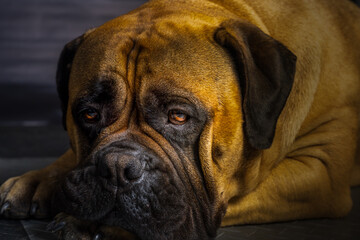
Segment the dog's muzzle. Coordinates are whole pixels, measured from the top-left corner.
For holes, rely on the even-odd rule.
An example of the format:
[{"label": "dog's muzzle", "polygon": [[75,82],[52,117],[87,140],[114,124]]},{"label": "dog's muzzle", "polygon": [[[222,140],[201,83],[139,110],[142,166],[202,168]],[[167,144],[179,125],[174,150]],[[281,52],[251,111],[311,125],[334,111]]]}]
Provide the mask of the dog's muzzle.
[{"label": "dog's muzzle", "polygon": [[162,157],[150,148],[142,145],[135,141],[125,139],[106,144],[89,156],[88,164],[70,172],[63,183],[59,184],[59,189],[54,199],[58,208],[68,214],[84,220],[98,221],[111,226],[119,226],[135,233],[143,239],[172,239],[169,234],[175,236],[181,232],[182,236],[188,228],[194,228],[192,232],[196,232],[193,223],[193,214],[198,211],[193,208],[193,198],[190,199],[183,182],[180,178],[170,159]]},{"label": "dog's muzzle", "polygon": [[114,142],[96,153],[94,159],[95,157],[96,174],[100,177],[107,180],[111,184],[120,188],[128,188],[135,183],[141,182],[143,176],[145,171],[149,171],[151,163],[155,157],[153,154],[147,153],[144,148],[139,146],[134,146],[134,144],[127,144],[123,142]]}]

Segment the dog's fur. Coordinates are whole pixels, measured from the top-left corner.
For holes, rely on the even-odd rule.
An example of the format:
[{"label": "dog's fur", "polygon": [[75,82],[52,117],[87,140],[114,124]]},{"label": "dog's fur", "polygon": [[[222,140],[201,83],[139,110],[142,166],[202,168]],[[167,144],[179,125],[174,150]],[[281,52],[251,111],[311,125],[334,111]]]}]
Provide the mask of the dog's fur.
[{"label": "dog's fur", "polygon": [[[106,223],[100,229],[115,238],[121,235],[117,226],[123,227],[144,239],[206,239],[215,237],[217,227],[239,224],[260,223],[318,217],[338,217],[346,215],[351,209],[350,185],[360,184],[359,124],[360,112],[360,10],[348,0],[286,0],[225,0],[154,0],[131,12],[86,33],[66,46],[60,58],[57,77],[59,93],[64,114],[64,120],[71,142],[71,149],[50,166],[9,180],[2,185],[0,191],[1,215],[11,218],[48,217],[51,209],[76,216],[59,215],[58,223],[65,219],[70,222],[62,231],[62,238],[91,236],[98,230],[97,221]],[[130,188],[133,198],[119,185],[124,193],[114,196],[100,178],[108,175],[96,161],[107,161],[106,170],[116,175],[125,170],[129,161],[143,163],[145,158],[154,161],[156,173],[146,173],[146,180],[140,180]],[[167,190],[156,198],[160,203],[150,206],[161,214],[145,217],[144,208],[119,199],[124,196],[139,204],[150,204],[147,199],[139,201],[150,189],[162,187]],[[181,129],[163,121],[168,116],[165,110],[173,104],[191,115],[188,125]],[[84,124],[81,113],[87,105],[96,106],[103,119],[96,124]],[[116,152],[119,163],[112,163],[106,152],[109,148]],[[75,226],[83,224],[92,230],[81,231]],[[184,213],[178,213],[178,206],[183,206]],[[120,184],[112,179],[112,185]],[[101,171],[97,175],[90,171]]]}]

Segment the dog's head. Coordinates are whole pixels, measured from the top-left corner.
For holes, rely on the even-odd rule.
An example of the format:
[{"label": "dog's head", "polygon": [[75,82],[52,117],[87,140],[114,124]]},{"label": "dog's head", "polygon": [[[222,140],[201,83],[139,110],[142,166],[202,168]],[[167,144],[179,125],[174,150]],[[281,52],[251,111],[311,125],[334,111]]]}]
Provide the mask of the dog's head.
[{"label": "dog's head", "polygon": [[184,9],[174,12],[171,7],[155,8],[150,4],[141,9],[111,21],[96,29],[90,31],[66,45],[60,58],[57,75],[58,90],[64,114],[64,123],[69,135],[72,149],[79,163],[78,167],[70,173],[60,187],[55,200],[61,210],[77,217],[122,227],[135,233],[143,239],[206,239],[214,237],[226,210],[227,203],[239,189],[246,189],[245,173],[250,167],[245,168],[243,159],[249,149],[256,151],[270,147],[274,137],[276,122],[290,92],[295,70],[295,56],[281,44],[253,25],[242,21],[228,20],[224,17],[214,17]]}]

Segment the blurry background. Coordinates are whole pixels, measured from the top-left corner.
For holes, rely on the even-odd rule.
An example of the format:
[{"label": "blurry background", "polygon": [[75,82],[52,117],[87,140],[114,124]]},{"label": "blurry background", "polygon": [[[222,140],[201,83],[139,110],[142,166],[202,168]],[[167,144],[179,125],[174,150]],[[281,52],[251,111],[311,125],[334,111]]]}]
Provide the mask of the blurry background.
[{"label": "blurry background", "polygon": [[[36,169],[48,165],[64,152],[68,147],[68,138],[61,125],[60,103],[57,96],[55,82],[55,74],[58,57],[64,45],[84,32],[141,5],[146,0],[0,0],[0,184],[9,177],[19,175],[31,169]],[[354,208],[347,218],[339,219],[320,219],[269,224],[232,227],[219,230],[218,240],[264,239],[303,240],[360,239],[360,187],[353,189]],[[15,221],[5,220],[0,218],[0,239],[10,240],[15,239],[33,240],[54,239],[52,235],[45,231],[46,221],[28,220]]]}]

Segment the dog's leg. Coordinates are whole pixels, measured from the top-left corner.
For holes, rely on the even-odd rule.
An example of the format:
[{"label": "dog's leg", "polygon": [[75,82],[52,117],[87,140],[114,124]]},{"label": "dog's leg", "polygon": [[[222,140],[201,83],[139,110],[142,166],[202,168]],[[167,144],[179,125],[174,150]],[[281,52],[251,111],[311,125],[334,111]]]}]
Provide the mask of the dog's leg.
[{"label": "dog's leg", "polygon": [[55,218],[55,220],[48,225],[48,230],[56,234],[58,238],[66,240],[71,239],[82,239],[105,240],[113,240],[117,239],[128,240],[137,240],[138,238],[134,235],[128,232],[121,228],[117,227],[112,227],[103,225],[100,223],[94,223],[96,222],[78,220],[78,219],[72,216],[63,213],[59,213]]},{"label": "dog's leg", "polygon": [[[357,123],[352,121],[354,114],[344,111],[339,111],[337,116],[330,120],[325,120],[313,127],[302,132],[300,136],[296,139],[292,151],[276,166],[272,169],[269,175],[254,191],[242,198],[234,198],[230,200],[228,209],[222,225],[227,225],[281,221],[318,217],[340,217],[345,215],[350,211],[352,204],[350,193],[350,175],[354,160],[356,145]],[[340,119],[343,113],[344,118]]]},{"label": "dog's leg", "polygon": [[44,218],[50,216],[50,207],[51,197],[55,185],[67,172],[71,170],[77,165],[74,153],[70,150],[69,150],[53,163],[45,168],[38,170],[30,171],[21,176],[8,179],[0,188],[0,216],[8,218],[16,218],[16,219],[32,217],[37,218]]},{"label": "dog's leg", "polygon": [[[359,128],[358,135],[357,150],[354,167],[353,167],[351,175],[351,186],[360,186],[360,130]],[[359,117],[359,126],[360,124],[360,115]]]}]

